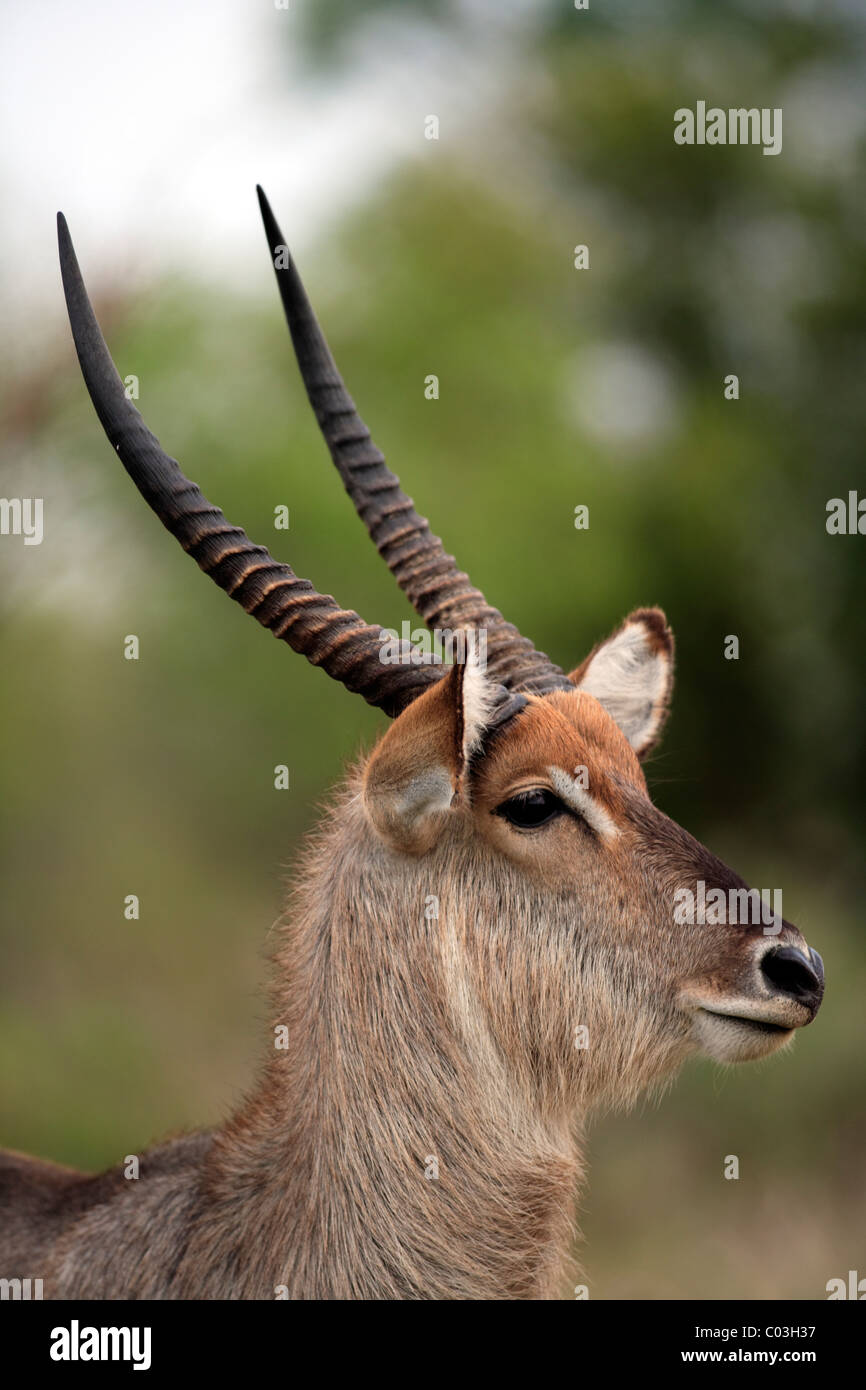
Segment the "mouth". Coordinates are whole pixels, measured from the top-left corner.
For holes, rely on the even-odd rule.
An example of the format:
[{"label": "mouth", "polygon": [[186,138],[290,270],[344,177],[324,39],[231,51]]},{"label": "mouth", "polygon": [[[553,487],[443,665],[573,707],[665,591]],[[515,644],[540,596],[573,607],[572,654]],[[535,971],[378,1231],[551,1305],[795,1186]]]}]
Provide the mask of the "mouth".
[{"label": "mouth", "polygon": [[785,1046],[793,1036],[796,1024],[777,1022],[771,1019],[734,1012],[727,1012],[702,1006],[694,1010],[691,1033],[703,1053],[720,1062],[726,1063],[745,1062],[767,1056]]},{"label": "mouth", "polygon": [[794,1027],[762,1019],[748,1017],[738,1014],[705,1008],[698,1011],[704,1013],[713,1018],[724,1020],[731,1024],[736,1025],[748,1030],[752,1030],[769,1035],[786,1035],[792,1032]]},{"label": "mouth", "polygon": [[807,947],[786,942],[764,950],[745,991],[722,994],[702,983],[689,983],[680,993],[678,1003],[691,1018],[690,1039],[706,1055],[725,1064],[760,1059],[786,1046],[796,1030],[809,1024],[817,1014],[824,993],[824,972],[821,957]]}]

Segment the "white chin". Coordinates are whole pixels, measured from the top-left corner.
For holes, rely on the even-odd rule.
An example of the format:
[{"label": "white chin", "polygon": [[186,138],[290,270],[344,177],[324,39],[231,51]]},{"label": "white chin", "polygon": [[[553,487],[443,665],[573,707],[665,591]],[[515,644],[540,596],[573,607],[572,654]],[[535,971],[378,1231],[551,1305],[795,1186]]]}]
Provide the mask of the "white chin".
[{"label": "white chin", "polygon": [[793,1030],[753,1020],[713,1013],[703,1008],[697,1010],[693,1018],[693,1038],[705,1054],[717,1061],[725,1063],[747,1062],[767,1056],[785,1046],[793,1037]]}]

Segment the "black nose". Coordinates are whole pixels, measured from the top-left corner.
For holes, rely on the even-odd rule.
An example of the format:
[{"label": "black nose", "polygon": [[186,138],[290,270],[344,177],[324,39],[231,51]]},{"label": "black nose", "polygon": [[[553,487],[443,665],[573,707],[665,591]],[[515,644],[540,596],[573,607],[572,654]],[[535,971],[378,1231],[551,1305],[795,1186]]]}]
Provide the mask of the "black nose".
[{"label": "black nose", "polygon": [[786,994],[810,1008],[816,1008],[823,994],[824,984],[824,971],[822,959],[818,953],[810,949],[808,956],[801,949],[791,946],[779,946],[768,951],[761,961],[762,972],[768,982],[776,991]]}]

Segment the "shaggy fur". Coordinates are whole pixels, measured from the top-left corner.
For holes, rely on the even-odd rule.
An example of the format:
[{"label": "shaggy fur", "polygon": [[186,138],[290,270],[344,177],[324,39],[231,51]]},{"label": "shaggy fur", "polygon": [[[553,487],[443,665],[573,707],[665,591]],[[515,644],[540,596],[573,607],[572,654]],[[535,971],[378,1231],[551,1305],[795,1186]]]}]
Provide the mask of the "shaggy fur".
[{"label": "shaggy fur", "polygon": [[[667,1078],[697,1046],[687,990],[700,989],[702,1000],[749,997],[792,1028],[812,1017],[806,1007],[772,997],[759,972],[760,929],[733,926],[673,927],[674,891],[684,881],[740,886],[741,880],[651,805],[635,750],[596,698],[583,689],[535,698],[478,752],[478,725],[488,707],[477,674],[455,671],[409,706],[347,782],[307,848],[275,951],[272,1024],[288,1028],[289,1049],[271,1048],[250,1100],[215,1134],[182,1137],[144,1154],[137,1182],[116,1170],[94,1178],[8,1153],[0,1159],[0,1276],[43,1278],[47,1297],[110,1298],[536,1299],[560,1296],[573,1273],[574,1211],[583,1171],[581,1132],[598,1105],[626,1104]],[[570,779],[578,765],[588,768],[590,795],[616,833],[601,835],[572,808],[536,830],[520,830],[498,812],[524,789],[551,787],[551,768]],[[633,614],[628,639],[643,625],[651,661],[607,662],[599,686],[647,680],[639,743],[656,736],[660,698],[658,623]],[[741,1055],[764,1055],[790,1036],[784,1032],[737,1042]],[[639,688],[612,690],[618,708],[641,708]],[[786,924],[784,940],[803,945],[798,933]],[[578,673],[585,686],[593,679],[590,661]]]}]

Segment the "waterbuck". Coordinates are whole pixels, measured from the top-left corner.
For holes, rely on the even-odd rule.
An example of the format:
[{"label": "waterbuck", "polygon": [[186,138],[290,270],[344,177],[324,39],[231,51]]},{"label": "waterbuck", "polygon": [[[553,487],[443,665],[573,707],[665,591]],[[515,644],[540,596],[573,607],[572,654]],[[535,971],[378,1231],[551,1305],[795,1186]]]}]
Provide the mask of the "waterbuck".
[{"label": "waterbuck", "polygon": [[[632,1101],[699,1051],[725,1063],[765,1057],[815,1017],[823,992],[823,964],[795,927],[775,916],[726,912],[717,904],[750,899],[742,880],[650,802],[641,764],[661,734],[672,684],[673,637],[659,608],[637,609],[568,675],[518,633],[459,570],[385,464],[346,391],[264,194],[259,193],[268,243],[303,380],[334,462],[379,551],[417,612],[433,630],[486,638],[450,666],[401,643],[384,659],[383,632],[327,597],[227,521],[163,450],[127,397],[93,315],[63,216],[58,217],[62,273],[72,331],[85,381],[104,430],[141,494],[198,565],[267,629],[393,719],[371,755],[352,771],[307,848],[275,949],[271,1042],[260,1082],[237,1112],[216,1131],[175,1138],[143,1154],[137,1181],[118,1168],[88,1176],[15,1153],[0,1157],[0,1276],[43,1278],[46,1297],[162,1298],[529,1299],[562,1296],[572,1273],[575,1205],[583,1174],[582,1133],[594,1107]],[[677,910],[684,893],[699,895],[700,921],[687,922]]]}]

